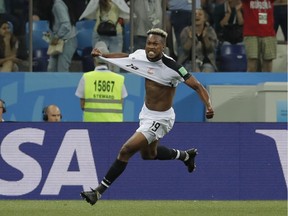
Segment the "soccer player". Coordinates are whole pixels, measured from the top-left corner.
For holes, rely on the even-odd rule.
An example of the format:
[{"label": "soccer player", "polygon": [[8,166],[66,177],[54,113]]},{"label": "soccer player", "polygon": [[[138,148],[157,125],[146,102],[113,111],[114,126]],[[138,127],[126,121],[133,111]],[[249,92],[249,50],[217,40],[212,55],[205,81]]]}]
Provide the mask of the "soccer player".
[{"label": "soccer player", "polygon": [[[144,160],[170,160],[177,159],[184,162],[188,169],[188,172],[192,172],[195,168],[195,158],[198,149],[194,148],[185,151],[174,149],[170,149],[159,144],[160,139],[164,137],[172,128],[175,120],[175,114],[172,105],[177,85],[182,82],[196,91],[202,100],[206,107],[206,118],[212,118],[214,114],[209,95],[207,91],[197,79],[187,72],[185,68],[178,64],[171,58],[164,54],[164,50],[166,42],[167,33],[161,29],[156,28],[148,31],[147,36],[148,34],[145,50],[140,49],[129,55],[124,53],[115,53],[103,54],[96,48],[92,50],[92,56],[96,57],[101,56],[109,61],[110,57],[113,64],[113,58],[120,58],[124,65],[117,65],[123,67],[131,66],[130,71],[145,77],[145,88],[146,92],[145,101],[139,115],[140,125],[136,131],[124,144],[120,150],[118,156],[97,188],[87,191],[81,192],[81,197],[93,206],[99,200],[101,196],[122,173],[125,169],[129,160],[136,152],[140,151],[141,155]],[[129,61],[134,63],[129,65]],[[146,70],[146,74],[142,72]],[[145,65],[148,66],[145,70]],[[137,64],[134,64],[135,60]]]}]

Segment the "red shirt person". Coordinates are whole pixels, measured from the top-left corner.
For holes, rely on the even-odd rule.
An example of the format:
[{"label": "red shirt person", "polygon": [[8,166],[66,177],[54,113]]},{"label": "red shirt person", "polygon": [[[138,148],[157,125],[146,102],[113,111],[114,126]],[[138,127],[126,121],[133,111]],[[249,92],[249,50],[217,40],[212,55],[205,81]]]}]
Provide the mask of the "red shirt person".
[{"label": "red shirt person", "polygon": [[[263,71],[270,72],[272,71],[272,62],[276,57],[276,35],[274,29],[274,8],[273,4],[274,0],[242,0],[243,13],[244,21],[243,31],[244,41],[248,62],[247,68],[249,72]],[[260,61],[261,68],[258,68],[258,61]]]}]

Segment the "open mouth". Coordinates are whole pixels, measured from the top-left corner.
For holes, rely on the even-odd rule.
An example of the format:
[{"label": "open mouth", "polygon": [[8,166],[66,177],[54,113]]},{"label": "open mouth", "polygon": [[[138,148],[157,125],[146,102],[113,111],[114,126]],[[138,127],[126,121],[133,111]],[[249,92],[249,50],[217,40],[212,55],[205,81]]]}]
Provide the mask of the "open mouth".
[{"label": "open mouth", "polygon": [[150,57],[150,58],[155,56],[157,54],[153,51],[148,51],[148,57]]}]

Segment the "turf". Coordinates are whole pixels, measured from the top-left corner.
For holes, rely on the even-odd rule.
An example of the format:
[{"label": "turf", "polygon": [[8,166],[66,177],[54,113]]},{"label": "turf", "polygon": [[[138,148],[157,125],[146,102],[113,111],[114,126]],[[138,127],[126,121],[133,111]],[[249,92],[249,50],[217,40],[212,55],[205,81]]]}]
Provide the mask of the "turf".
[{"label": "turf", "polygon": [[49,201],[17,200],[0,200],[0,215],[3,216],[93,216],[97,215],[102,216],[287,216],[287,201],[128,201],[100,200],[96,205],[92,206],[83,201]]}]

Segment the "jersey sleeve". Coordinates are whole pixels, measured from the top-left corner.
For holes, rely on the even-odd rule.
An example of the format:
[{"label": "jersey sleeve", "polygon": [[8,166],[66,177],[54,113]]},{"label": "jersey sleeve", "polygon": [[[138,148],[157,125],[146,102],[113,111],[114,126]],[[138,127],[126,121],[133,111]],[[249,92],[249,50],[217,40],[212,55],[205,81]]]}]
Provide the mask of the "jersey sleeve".
[{"label": "jersey sleeve", "polygon": [[191,74],[185,69],[185,67],[179,64],[173,59],[165,55],[164,54],[162,60],[165,65],[173,70],[179,74],[184,80],[185,82],[190,76],[191,78]]}]

